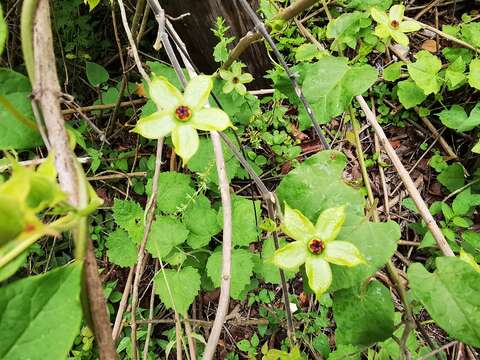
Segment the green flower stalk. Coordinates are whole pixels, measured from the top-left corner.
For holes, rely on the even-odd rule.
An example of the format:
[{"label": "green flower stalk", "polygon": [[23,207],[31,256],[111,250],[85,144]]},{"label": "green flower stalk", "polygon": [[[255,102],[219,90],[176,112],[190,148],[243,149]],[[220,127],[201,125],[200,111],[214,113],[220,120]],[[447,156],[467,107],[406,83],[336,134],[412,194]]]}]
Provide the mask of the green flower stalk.
[{"label": "green flower stalk", "polygon": [[304,263],[308,279],[308,283],[318,299],[328,290],[332,281],[332,273],[329,263],[342,266],[353,267],[366,262],[356,246],[349,242],[335,240],[345,221],[345,206],[331,208],[322,212],[314,226],[300,211],[291,208],[285,203],[284,220],[281,227],[285,234],[296,241],[290,243],[275,251],[273,258],[273,263],[284,270],[295,271]]},{"label": "green flower stalk", "polygon": [[244,84],[249,83],[253,80],[253,76],[249,73],[242,73],[243,64],[239,62],[235,62],[231,67],[231,71],[225,70],[220,70],[220,75],[222,79],[226,81],[222,91],[227,94],[235,90],[235,91],[241,95],[246,95],[247,90]]},{"label": "green flower stalk", "polygon": [[370,11],[371,16],[378,24],[375,29],[375,35],[385,40],[391,37],[402,46],[407,47],[409,43],[409,40],[405,33],[417,31],[422,28],[418,22],[411,20],[403,21],[405,6],[401,5],[393,5],[390,9],[388,14],[373,7]]},{"label": "green flower stalk", "polygon": [[199,138],[197,130],[210,131],[222,131],[229,127],[233,127],[228,115],[220,109],[207,107],[209,98],[213,85],[212,77],[204,75],[200,75],[191,79],[183,94],[164,77],[157,77],[153,79],[150,88],[150,96],[157,106],[158,111],[146,117],[141,117],[132,131],[150,139],[157,139],[171,134],[175,152],[182,158],[184,166],[197,151],[199,144]]}]

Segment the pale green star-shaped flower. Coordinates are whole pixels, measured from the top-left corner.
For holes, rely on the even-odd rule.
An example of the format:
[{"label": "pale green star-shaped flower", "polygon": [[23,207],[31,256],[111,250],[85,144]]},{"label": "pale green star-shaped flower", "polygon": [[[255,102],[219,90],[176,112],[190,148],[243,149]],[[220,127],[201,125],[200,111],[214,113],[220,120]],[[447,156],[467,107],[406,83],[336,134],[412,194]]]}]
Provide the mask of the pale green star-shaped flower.
[{"label": "pale green star-shaped flower", "polygon": [[199,138],[197,130],[210,131],[222,131],[233,125],[225,112],[217,108],[206,107],[213,85],[212,77],[204,75],[199,75],[190,80],[183,94],[164,77],[157,77],[152,80],[150,87],[150,96],[157,106],[158,111],[146,117],[141,117],[132,131],[150,139],[157,139],[171,134],[175,152],[182,158],[184,166],[196,152],[199,145]]},{"label": "pale green star-shaped flower", "polygon": [[225,70],[220,70],[220,75],[226,82],[223,88],[223,93],[229,93],[234,90],[241,95],[245,95],[247,90],[244,84],[249,83],[253,80],[253,76],[249,73],[242,73],[243,64],[239,62],[235,62],[231,67],[231,71]]},{"label": "pale green star-shaped flower", "polygon": [[417,31],[421,29],[420,23],[410,20],[403,21],[405,6],[401,5],[393,5],[390,9],[388,14],[373,7],[370,11],[371,16],[378,24],[375,29],[375,35],[383,39],[387,39],[391,37],[402,46],[407,47],[409,43],[409,40],[405,33]]},{"label": "pale green star-shaped flower", "polygon": [[345,206],[331,208],[322,212],[314,226],[300,211],[291,208],[285,203],[285,210],[284,219],[281,227],[284,233],[296,241],[290,243],[275,251],[272,259],[274,264],[282,269],[295,271],[304,263],[309,285],[316,295],[317,299],[330,287],[332,280],[332,273],[329,263],[342,266],[353,267],[366,262],[356,246],[349,242],[335,240],[345,220]]}]

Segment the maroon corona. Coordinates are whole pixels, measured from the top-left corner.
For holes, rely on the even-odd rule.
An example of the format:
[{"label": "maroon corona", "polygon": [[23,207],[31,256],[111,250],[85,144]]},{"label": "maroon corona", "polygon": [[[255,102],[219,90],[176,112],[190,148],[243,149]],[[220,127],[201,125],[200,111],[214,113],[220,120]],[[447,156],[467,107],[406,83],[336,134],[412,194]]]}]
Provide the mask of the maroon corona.
[{"label": "maroon corona", "polygon": [[324,250],[325,249],[325,245],[323,241],[318,239],[313,239],[309,241],[308,245],[309,251],[313,254],[317,255],[321,254]]},{"label": "maroon corona", "polygon": [[181,105],[183,106],[180,106],[176,109],[175,114],[178,120],[184,122],[188,121],[191,117],[192,116],[192,112],[190,108],[187,106]]}]

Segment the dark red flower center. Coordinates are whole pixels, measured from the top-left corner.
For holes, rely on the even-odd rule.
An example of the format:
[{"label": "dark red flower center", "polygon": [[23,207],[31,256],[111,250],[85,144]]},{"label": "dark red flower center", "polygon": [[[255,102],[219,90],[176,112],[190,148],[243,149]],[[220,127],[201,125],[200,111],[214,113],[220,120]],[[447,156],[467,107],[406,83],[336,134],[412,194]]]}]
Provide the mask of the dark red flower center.
[{"label": "dark red flower center", "polygon": [[325,243],[321,240],[317,239],[313,239],[309,241],[308,246],[309,251],[313,254],[317,255],[321,254],[324,251],[325,247]]},{"label": "dark red flower center", "polygon": [[397,20],[392,20],[391,23],[390,22],[392,28],[397,29],[398,29],[400,24],[399,23]]},{"label": "dark red flower center", "polygon": [[35,229],[35,225],[33,224],[26,224],[24,231],[27,232],[33,232]]},{"label": "dark red flower center", "polygon": [[191,118],[192,114],[192,113],[191,109],[187,106],[182,105],[182,106],[177,107],[177,108],[175,111],[176,118],[180,121],[184,121],[183,122],[187,121]]},{"label": "dark red flower center", "polygon": [[240,81],[240,79],[239,78],[235,76],[232,80],[232,81],[234,84],[238,84]]}]

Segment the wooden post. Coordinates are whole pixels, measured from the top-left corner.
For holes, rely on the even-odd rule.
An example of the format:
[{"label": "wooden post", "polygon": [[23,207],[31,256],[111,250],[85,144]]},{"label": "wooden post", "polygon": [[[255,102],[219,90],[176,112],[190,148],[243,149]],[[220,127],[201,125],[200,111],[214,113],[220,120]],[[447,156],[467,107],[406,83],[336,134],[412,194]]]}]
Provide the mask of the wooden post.
[{"label": "wooden post", "polygon": [[[223,17],[230,28],[229,35],[237,37],[237,41],[250,30],[255,26],[235,0],[162,0],[162,4],[167,14],[173,17],[179,16],[190,11],[191,15],[172,23],[184,42],[191,56],[195,59],[196,63],[200,70],[210,74],[218,68],[213,57],[213,48],[218,42],[210,29],[213,28],[217,17],[219,16]],[[248,66],[248,70],[255,78],[255,85],[261,86],[266,83],[263,77],[268,69],[271,68],[266,52],[265,46],[261,42],[252,46],[246,51],[242,55],[240,59]],[[258,8],[258,0],[248,0],[254,9]],[[235,41],[232,46],[237,42]]]}]

